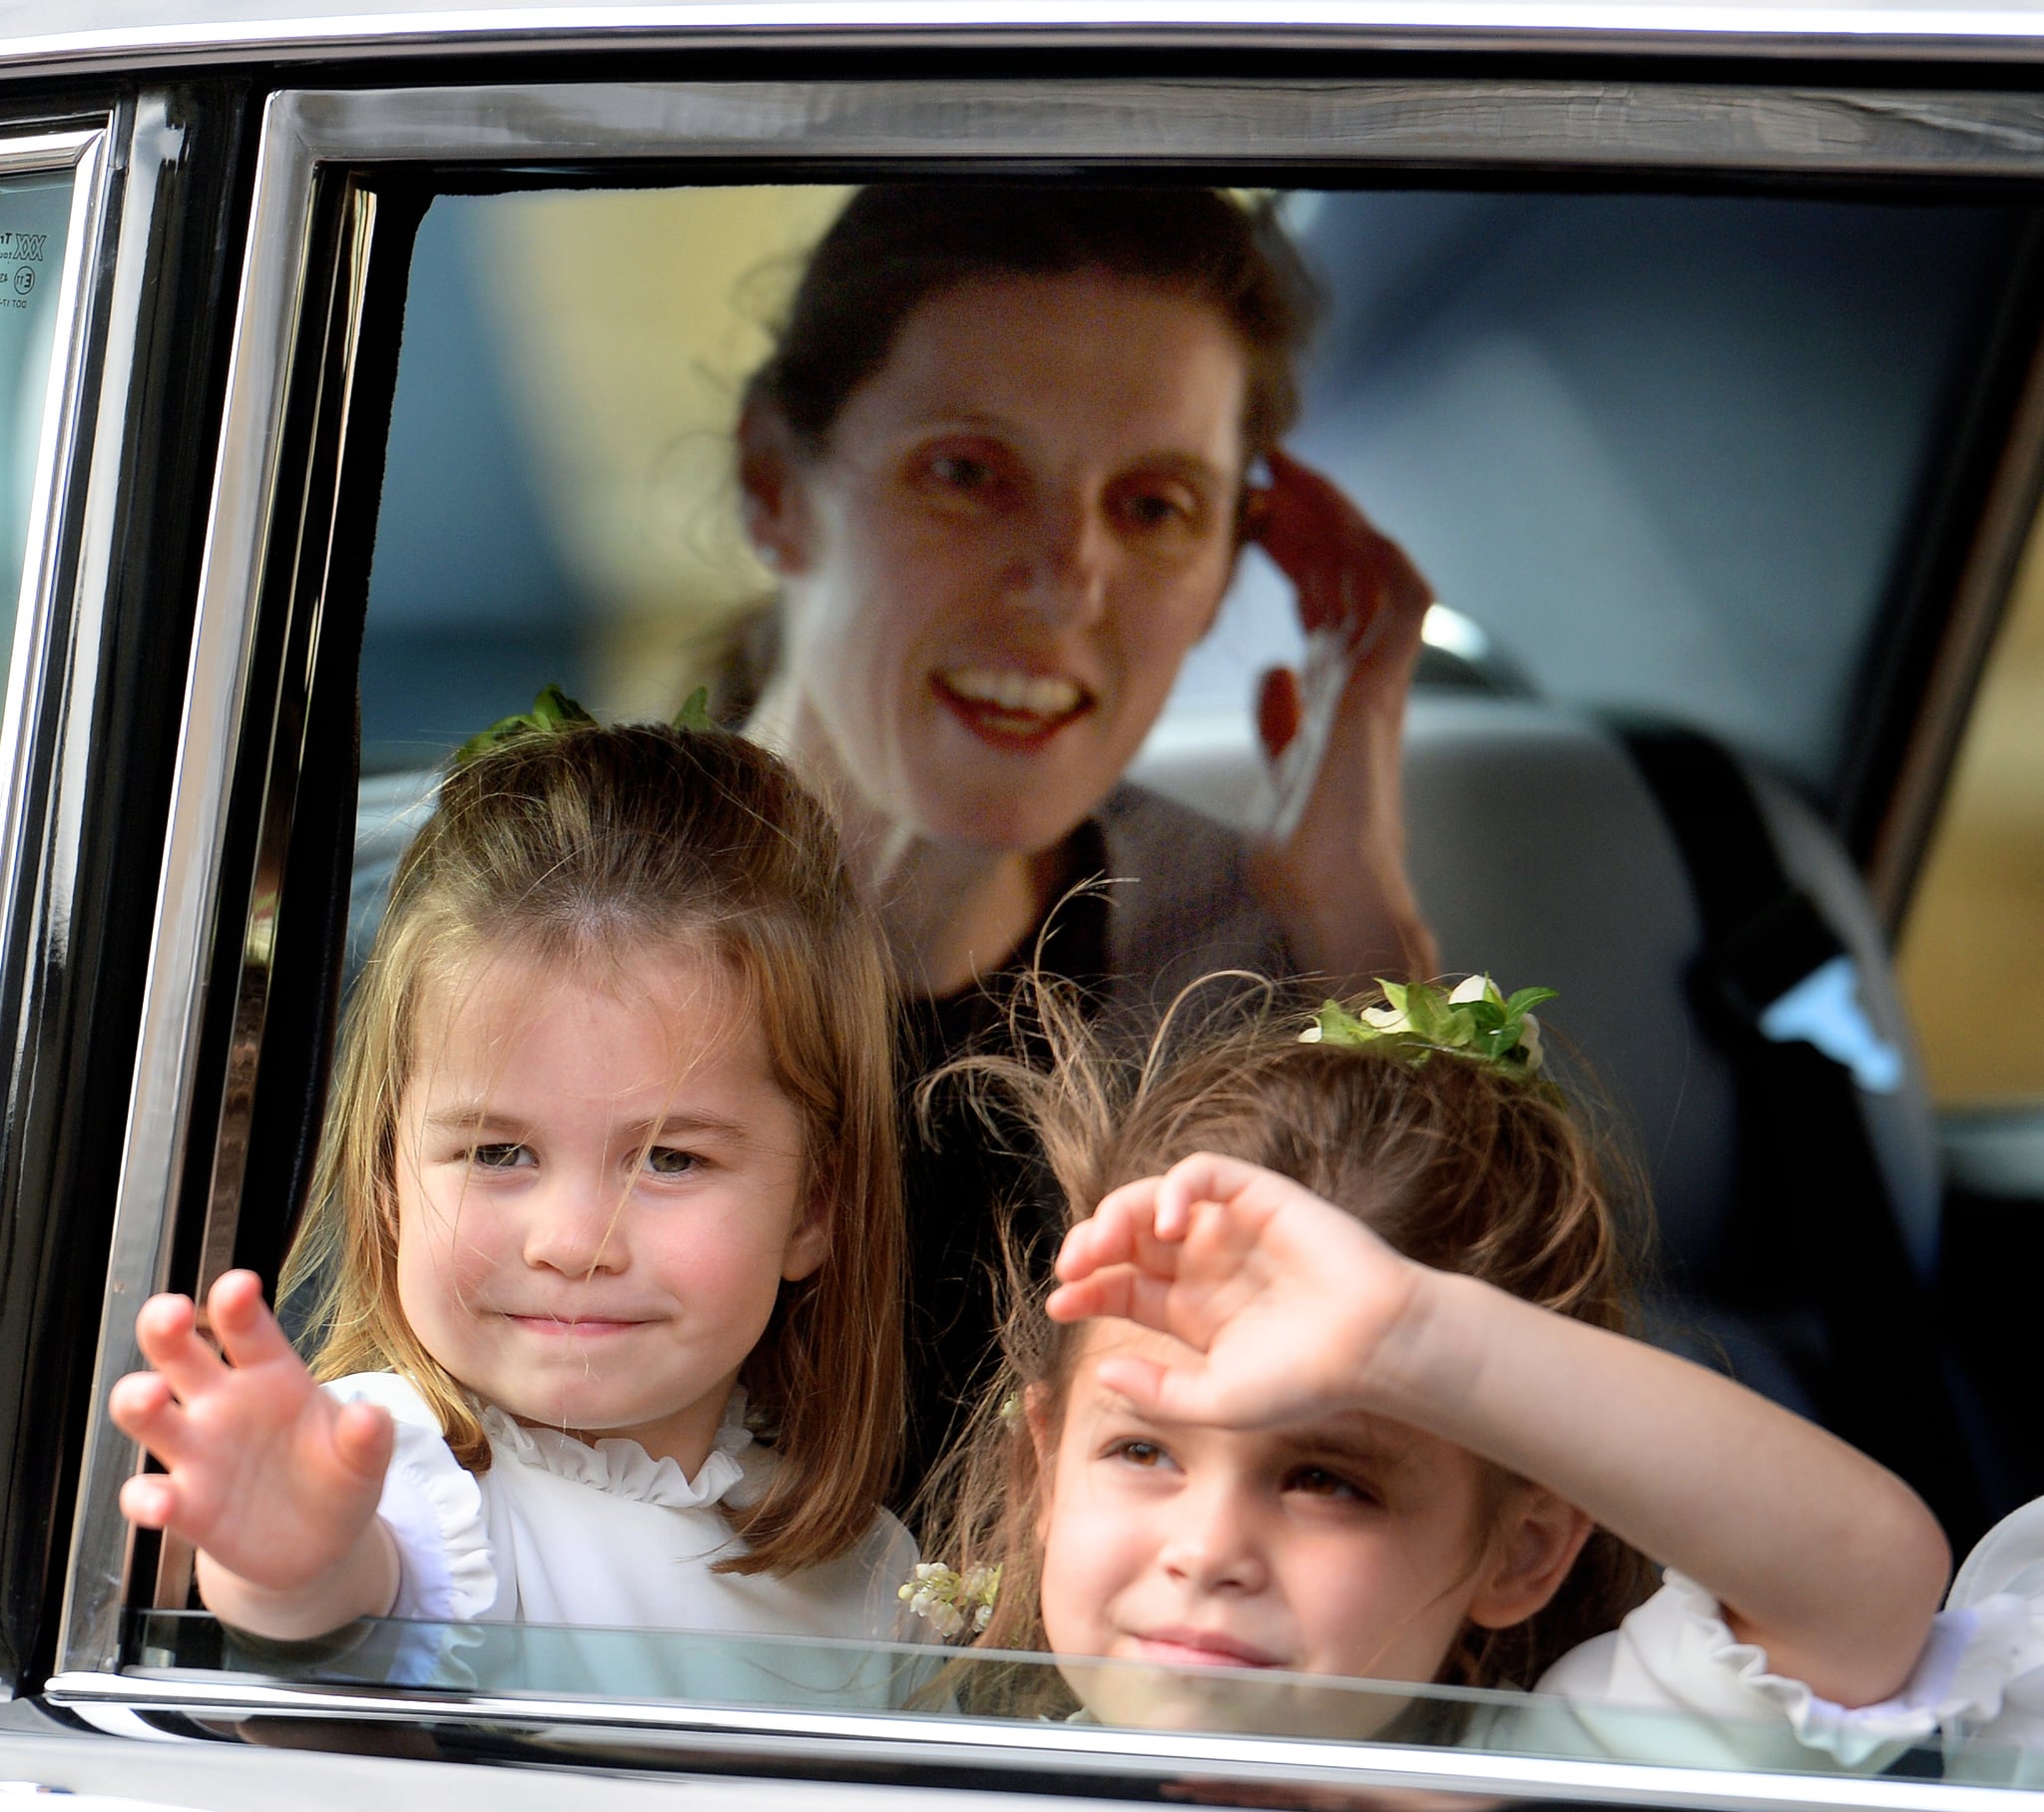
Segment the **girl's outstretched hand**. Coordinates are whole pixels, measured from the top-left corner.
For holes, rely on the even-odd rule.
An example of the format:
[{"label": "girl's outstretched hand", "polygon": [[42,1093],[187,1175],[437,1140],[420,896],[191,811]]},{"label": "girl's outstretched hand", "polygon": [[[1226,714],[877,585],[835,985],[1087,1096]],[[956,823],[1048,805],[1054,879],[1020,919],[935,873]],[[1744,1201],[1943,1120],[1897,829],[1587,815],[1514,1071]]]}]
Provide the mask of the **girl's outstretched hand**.
[{"label": "girl's outstretched hand", "polygon": [[[208,1298],[209,1316],[226,1361],[199,1335],[192,1299],[175,1294],[152,1297],[137,1314],[137,1340],[154,1370],[127,1375],[114,1385],[108,1404],[114,1421],[169,1469],[130,1478],[121,1491],[122,1512],[139,1527],[169,1531],[190,1541],[213,1566],[201,1570],[206,1602],[224,1619],[278,1637],[316,1634],[356,1616],[386,1611],[396,1585],[394,1560],[375,1514],[394,1439],[389,1415],[371,1404],[340,1404],[317,1386],[264,1303],[256,1276],[236,1270],[218,1279]],[[386,1572],[389,1584],[376,1603],[377,1584]]]},{"label": "girl's outstretched hand", "polygon": [[1275,449],[1268,456],[1273,483],[1257,496],[1248,531],[1292,584],[1309,648],[1304,676],[1279,668],[1264,676],[1257,706],[1259,731],[1274,770],[1275,811],[1252,870],[1259,889],[1304,965],[1354,987],[1378,975],[1417,977],[1435,972],[1435,951],[1405,871],[1400,762],[1404,712],[1433,591],[1411,561],[1325,476]]},{"label": "girl's outstretched hand", "polygon": [[1375,1384],[1393,1364],[1431,1273],[1403,1258],[1353,1217],[1286,1178],[1243,1160],[1203,1153],[1179,1161],[1167,1173],[1115,1189],[1065,1240],[1056,1267],[1060,1285],[1046,1305],[1054,1320],[1121,1317],[1176,1337],[1201,1356],[1169,1366],[1127,1355],[1102,1360],[1099,1376],[1144,1412],[1169,1420],[1238,1427],[1270,1426],[1378,1405]]}]

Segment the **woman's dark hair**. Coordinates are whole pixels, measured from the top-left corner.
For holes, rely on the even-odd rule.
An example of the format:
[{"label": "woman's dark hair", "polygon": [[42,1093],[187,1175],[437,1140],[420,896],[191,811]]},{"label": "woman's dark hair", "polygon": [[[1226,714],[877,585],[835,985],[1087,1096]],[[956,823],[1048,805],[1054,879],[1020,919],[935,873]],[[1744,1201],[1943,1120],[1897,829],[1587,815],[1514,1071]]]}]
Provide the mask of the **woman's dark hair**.
[{"label": "woman's dark hair", "polygon": [[1100,272],[1155,285],[1213,307],[1238,335],[1249,363],[1243,434],[1249,458],[1266,453],[1290,428],[1298,409],[1294,366],[1319,313],[1320,294],[1268,203],[1245,202],[1212,189],[883,183],[858,191],[812,251],[772,354],[747,384],[746,407],[770,407],[803,455],[820,456],[848,397],[883,365],[905,320],[930,296],[973,279]]}]

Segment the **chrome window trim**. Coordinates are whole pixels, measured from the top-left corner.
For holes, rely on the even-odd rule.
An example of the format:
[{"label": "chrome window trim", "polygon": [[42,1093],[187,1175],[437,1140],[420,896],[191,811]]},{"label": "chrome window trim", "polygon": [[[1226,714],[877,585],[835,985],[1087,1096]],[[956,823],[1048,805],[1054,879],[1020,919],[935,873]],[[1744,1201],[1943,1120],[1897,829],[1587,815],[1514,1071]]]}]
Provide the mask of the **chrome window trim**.
[{"label": "chrome window trim", "polygon": [[265,131],[258,154],[250,235],[224,401],[222,440],[201,571],[200,595],[149,959],[110,1250],[108,1290],[97,1351],[58,1645],[62,1666],[88,1651],[115,1662],[133,1543],[117,1503],[119,1483],[139,1466],[139,1451],[105,1416],[111,1382],[141,1364],[133,1326],[142,1300],[163,1286],[169,1263],[171,1204],[184,1159],[189,1086],[201,1028],[202,999],[222,870],[227,796],[242,716],[262,549],[274,493],[274,462],[309,235],[312,167]]},{"label": "chrome window trim", "polygon": [[0,715],[0,936],[17,921],[21,888],[30,870],[24,840],[29,807],[27,750],[33,746],[45,700],[46,670],[59,602],[56,593],[76,472],[75,456],[82,419],[90,318],[86,285],[100,255],[101,225],[108,203],[108,124],[74,131],[33,133],[9,140],[0,127],[0,178],[69,171],[73,185],[53,332],[53,343],[27,518],[27,531]]},{"label": "chrome window trim", "polygon": [[2044,1805],[2044,1791],[1920,1780],[1777,1772],[1407,1746],[1112,1728],[1084,1724],[882,1712],[837,1713],[611,1699],[602,1700],[251,1682],[249,1678],[67,1672],[50,1679],[43,1696],[65,1706],[105,1705],[228,1721],[276,1716],[366,1719],[581,1734],[585,1755],[606,1729],[640,1746],[665,1738],[678,1748],[784,1757],[797,1753],[810,1764],[973,1766],[1057,1773],[1070,1789],[1075,1768],[1115,1777],[1150,1776],[1399,1788],[1484,1796],[1533,1794],[1632,1807],[1724,1808],[1726,1812],[1823,1808],[1825,1812],[2033,1812]]},{"label": "chrome window trim", "polygon": [[[2044,174],[2044,96],[2016,92],[1729,87],[1715,84],[1558,80],[1187,79],[1084,83],[1009,80],[610,83],[285,91],[269,99],[256,182],[257,228],[300,214],[317,165],[421,161],[490,163],[776,158],[1111,159],[1133,163],[1204,161],[1289,165],[1305,160],[1463,171],[1551,168],[1822,177],[2036,179]],[[303,265],[302,242],[279,249],[259,238],[248,274],[276,289],[284,262]]]}]

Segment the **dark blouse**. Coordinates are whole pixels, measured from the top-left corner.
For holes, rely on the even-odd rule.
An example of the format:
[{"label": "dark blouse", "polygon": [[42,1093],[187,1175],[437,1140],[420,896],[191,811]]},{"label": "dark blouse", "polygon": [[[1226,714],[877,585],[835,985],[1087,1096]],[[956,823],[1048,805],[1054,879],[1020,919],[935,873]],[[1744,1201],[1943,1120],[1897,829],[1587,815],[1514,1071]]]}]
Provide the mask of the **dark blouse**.
[{"label": "dark blouse", "polygon": [[[905,1195],[908,1227],[906,1441],[896,1504],[908,1508],[992,1376],[1004,1248],[1021,1257],[1030,1276],[1046,1279],[1065,1221],[1065,1206],[1019,1127],[990,1130],[954,1087],[937,1091],[924,1129],[913,1104],[920,1080],[954,1058],[978,1049],[1041,1062],[1043,1051],[1017,1050],[1007,1019],[1017,977],[1039,951],[1036,932],[1020,941],[1001,973],[955,997],[907,1002],[901,1011]],[[1219,970],[1281,978],[1297,974],[1281,933],[1257,899],[1238,832],[1136,785],[1123,784],[1072,838],[1069,881],[1106,877],[1106,887],[1062,899],[1040,951],[1044,970],[1082,986],[1096,1026],[1114,1042],[1143,1042],[1180,989]]]},{"label": "dark blouse", "polygon": [[[997,1320],[1007,1306],[1003,1271],[1011,1255],[1030,1278],[1046,1281],[1064,1228],[1064,1204],[1023,1129],[995,1108],[993,1127],[967,1099],[959,1079],[938,1079],[917,1108],[922,1081],[961,1055],[989,1054],[1044,1061],[1040,1040],[1018,1039],[1009,1019],[1017,982],[1031,964],[1080,988],[1091,1010],[1098,1010],[1107,968],[1108,906],[1098,891],[1070,895],[1054,908],[1047,937],[1040,926],[1023,939],[1001,971],[952,996],[906,1000],[901,1009],[902,1139],[907,1230],[906,1335],[907,1432],[897,1500],[908,1506],[997,1372]],[[1077,835],[1072,874],[1086,877],[1104,872],[1105,848],[1097,827],[1088,823]]]}]

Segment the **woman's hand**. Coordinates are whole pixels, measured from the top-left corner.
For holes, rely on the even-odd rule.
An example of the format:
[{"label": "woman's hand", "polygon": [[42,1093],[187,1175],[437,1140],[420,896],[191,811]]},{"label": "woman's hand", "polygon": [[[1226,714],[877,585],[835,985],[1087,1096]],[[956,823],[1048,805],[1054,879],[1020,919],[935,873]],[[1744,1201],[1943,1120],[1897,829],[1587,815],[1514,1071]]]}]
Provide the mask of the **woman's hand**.
[{"label": "woman's hand", "polygon": [[1201,1153],[1178,1162],[1169,1172],[1115,1189],[1063,1242],[1048,1312],[1059,1321],[1114,1315],[1172,1335],[1202,1356],[1171,1367],[1123,1355],[1101,1361],[1100,1378],[1148,1413],[1170,1420],[1243,1428],[1292,1423],[1377,1405],[1375,1383],[1397,1368],[1397,1349],[1408,1333],[1431,1273],[1401,1257],[1359,1221],[1292,1181],[1240,1159]]},{"label": "woman's hand", "polygon": [[1248,531],[1294,586],[1309,649],[1306,674],[1278,669],[1265,676],[1258,703],[1259,732],[1274,766],[1276,809],[1253,868],[1256,884],[1303,965],[1350,989],[1378,977],[1429,977],[1437,966],[1434,946],[1405,873],[1400,764],[1404,711],[1432,590],[1400,548],[1379,533],[1328,479],[1278,450],[1268,455],[1274,483],[1255,500]]},{"label": "woman's hand", "polygon": [[108,1400],[113,1420],[170,1470],[129,1478],[121,1492],[122,1512],[137,1526],[180,1535],[201,1551],[201,1592],[217,1616],[257,1633],[284,1639],[321,1634],[359,1616],[386,1613],[397,1586],[395,1551],[375,1514],[394,1439],[389,1415],[371,1404],[340,1404],[318,1388],[262,1300],[260,1282],[251,1271],[233,1271],[220,1278],[209,1295],[209,1316],[227,1363],[200,1337],[190,1297],[154,1296],[137,1313],[137,1339],[153,1370],[119,1379]]}]

